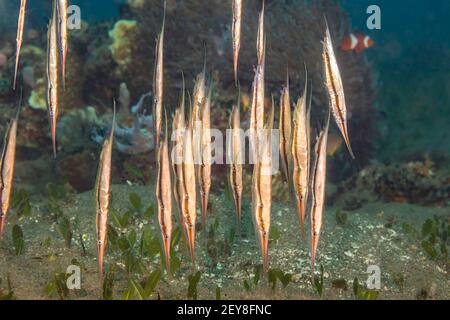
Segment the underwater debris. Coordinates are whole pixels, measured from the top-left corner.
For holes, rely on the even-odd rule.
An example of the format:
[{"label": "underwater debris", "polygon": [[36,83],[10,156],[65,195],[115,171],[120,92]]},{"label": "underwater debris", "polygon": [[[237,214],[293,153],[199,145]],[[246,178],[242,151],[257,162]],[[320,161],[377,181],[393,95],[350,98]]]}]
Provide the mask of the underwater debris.
[{"label": "underwater debris", "polygon": [[100,279],[103,279],[103,262],[106,246],[108,214],[110,203],[111,166],[112,167],[111,161],[114,137],[115,117],[116,111],[114,102],[114,116],[110,136],[104,141],[99,164],[96,187],[96,198],[97,220],[96,224],[97,228],[97,236],[98,258]]}]

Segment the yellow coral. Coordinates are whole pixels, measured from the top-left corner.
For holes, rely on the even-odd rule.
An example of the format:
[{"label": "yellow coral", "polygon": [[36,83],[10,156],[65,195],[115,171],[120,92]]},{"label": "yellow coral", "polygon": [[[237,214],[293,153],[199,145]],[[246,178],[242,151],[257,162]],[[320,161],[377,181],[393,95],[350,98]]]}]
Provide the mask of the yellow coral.
[{"label": "yellow coral", "polygon": [[44,111],[47,107],[46,96],[46,91],[45,80],[43,79],[38,79],[35,87],[32,91],[28,101],[29,106],[33,108],[34,109],[44,109]]},{"label": "yellow coral", "polygon": [[145,2],[145,0],[129,0],[127,1],[129,6],[133,8],[142,8],[144,6]]},{"label": "yellow coral", "polygon": [[111,44],[110,48],[114,61],[121,66],[129,64],[132,60],[132,53],[134,45],[136,41],[138,31],[137,22],[134,20],[120,20],[116,22],[113,29],[109,33],[110,38],[113,39],[113,43]]}]

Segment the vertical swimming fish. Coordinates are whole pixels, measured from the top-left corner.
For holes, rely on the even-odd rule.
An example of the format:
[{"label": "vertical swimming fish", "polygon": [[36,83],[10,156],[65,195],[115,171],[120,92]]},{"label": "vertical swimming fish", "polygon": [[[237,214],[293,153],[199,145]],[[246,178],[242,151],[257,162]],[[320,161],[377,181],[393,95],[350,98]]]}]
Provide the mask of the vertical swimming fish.
[{"label": "vertical swimming fish", "polygon": [[172,186],[170,170],[170,164],[168,147],[167,120],[166,123],[166,134],[162,143],[160,144],[158,152],[158,171],[156,191],[156,196],[158,204],[158,218],[161,231],[163,245],[165,256],[167,274],[170,274],[171,248],[171,242],[173,225],[172,218]]},{"label": "vertical swimming fish", "polygon": [[156,145],[158,148],[160,141],[162,125],[163,105],[164,69],[164,33],[165,29],[166,9],[166,2],[164,2],[164,12],[163,23],[161,31],[157,38],[157,43],[155,51],[155,64],[153,86],[154,103],[153,104],[153,114],[155,126],[155,133]]},{"label": "vertical swimming fish", "polygon": [[182,165],[183,183],[183,187],[182,204],[181,202],[183,216],[184,226],[187,235],[189,248],[193,265],[195,268],[195,241],[196,219],[196,183],[193,148],[193,131],[192,127],[188,127],[185,132],[183,144],[183,161]]},{"label": "vertical swimming fish", "polygon": [[268,129],[263,131],[264,137],[258,147],[259,154],[257,163],[254,165],[254,169],[252,183],[252,218],[258,240],[261,248],[263,264],[263,269],[264,273],[267,273],[269,268],[268,247],[271,218],[272,192],[272,159],[271,124]]},{"label": "vertical swimming fish", "polygon": [[48,32],[47,66],[47,98],[48,108],[52,137],[53,153],[56,158],[56,128],[59,109],[59,97],[58,93],[59,83],[59,72],[58,49],[57,27],[56,8],[56,3],[54,3],[53,16],[49,23]]},{"label": "vertical swimming fish", "polygon": [[26,6],[27,0],[21,0],[20,12],[19,13],[17,30],[16,43],[16,47],[15,68],[13,84],[13,90],[17,89],[16,88],[18,72],[20,59],[20,53],[23,41],[23,37],[25,20]]},{"label": "vertical swimming fish", "polygon": [[61,60],[61,70],[63,83],[63,87],[65,88],[66,78],[66,63],[68,47],[68,0],[57,0],[57,4],[59,32],[59,45]]},{"label": "vertical swimming fish", "polygon": [[252,101],[250,113],[250,143],[251,147],[250,154],[254,163],[258,162],[258,141],[260,138],[260,134],[264,126],[264,121],[265,117],[264,112],[265,94],[264,69],[264,65],[258,65],[255,70],[255,75],[253,83],[252,94]]},{"label": "vertical swimming fish", "polygon": [[265,62],[265,53],[266,39],[264,27],[265,21],[265,1],[263,0],[262,5],[262,9],[259,15],[258,26],[257,43],[257,47],[258,65],[263,65]]},{"label": "vertical swimming fish", "polygon": [[212,162],[211,129],[211,122],[210,113],[211,105],[212,87],[210,87],[209,91],[202,109],[201,110],[201,120],[202,124],[201,133],[201,158],[202,162],[199,171],[199,178],[200,190],[202,209],[203,223],[206,228],[206,223],[208,204],[208,200],[211,187],[211,170]]},{"label": "vertical swimming fish", "polygon": [[200,177],[199,171],[201,166],[202,161],[201,150],[201,138],[202,124],[201,113],[205,103],[206,99],[206,63],[205,63],[203,71],[197,75],[194,88],[193,97],[193,108],[191,113],[190,124],[193,131],[193,146],[194,158],[196,166],[197,177]]},{"label": "vertical swimming fish", "polygon": [[319,241],[321,228],[323,220],[323,213],[325,205],[326,175],[327,145],[328,133],[330,118],[330,112],[329,110],[326,126],[321,132],[317,140],[315,148],[315,164],[313,168],[312,195],[311,220],[311,227],[312,259],[312,267],[313,273],[315,268],[315,262],[317,249]]},{"label": "vertical swimming fish", "polygon": [[332,43],[330,31],[327,22],[326,24],[326,34],[323,43],[323,58],[325,66],[326,86],[330,97],[330,101],[333,117],[338,127],[342,134],[350,154],[355,159],[350,143],[347,125],[347,113],[344,89],[340,72]]},{"label": "vertical swimming fish", "polygon": [[291,106],[289,88],[289,76],[287,76],[287,80],[286,85],[282,90],[280,101],[280,115],[279,120],[280,142],[280,146],[279,144],[282,166],[283,170],[286,180],[290,186],[291,175],[290,171],[291,139],[292,127],[291,110]]},{"label": "vertical swimming fish", "polygon": [[264,65],[258,65],[255,70],[255,75],[253,83],[252,94],[252,101],[250,119],[250,129],[257,133],[257,131],[263,129],[264,125],[264,102],[265,97],[264,80]]},{"label": "vertical swimming fish", "polygon": [[185,103],[184,82],[183,78],[183,91],[180,106],[175,112],[173,120],[173,127],[172,125],[174,143],[173,144],[172,154],[173,158],[174,184],[174,193],[175,199],[177,203],[178,215],[184,241],[187,246],[187,236],[184,221],[182,206],[183,199],[184,193],[183,172],[183,168],[182,164],[183,160],[183,146],[185,130]]},{"label": "vertical swimming fish", "polygon": [[233,0],[233,20],[232,27],[233,43],[234,65],[234,73],[235,83],[237,87],[238,81],[238,71],[239,55],[241,44],[241,35],[242,13],[242,0]]},{"label": "vertical swimming fish", "polygon": [[0,239],[2,238],[7,214],[9,209],[13,180],[15,160],[16,144],[17,132],[21,102],[16,116],[10,123],[5,135],[2,154],[0,162],[0,200],[1,204],[0,221]]},{"label": "vertical swimming fish", "polygon": [[264,122],[265,84],[265,45],[264,22],[264,0],[262,10],[259,16],[259,23],[257,39],[257,50],[258,64],[255,69],[255,73],[252,91],[252,100],[250,120],[250,137],[252,148],[251,153],[254,162],[257,162],[258,151],[254,151],[258,149],[258,142],[260,133],[264,126]]},{"label": "vertical swimming fish", "polygon": [[112,157],[114,134],[116,110],[115,101],[114,103],[114,114],[110,136],[105,139],[101,153],[98,170],[96,184],[96,209],[97,213],[96,222],[97,237],[98,257],[99,269],[100,277],[103,278],[103,263],[106,245],[108,216],[110,203],[111,180]]},{"label": "vertical swimming fish", "polygon": [[294,125],[292,147],[293,169],[293,182],[297,205],[297,211],[300,223],[302,235],[304,235],[304,229],[305,213],[307,204],[309,187],[310,161],[310,103],[307,107],[307,94],[308,88],[307,86],[308,78],[306,74],[305,83],[305,87],[303,95],[298,101],[295,109],[293,119]]},{"label": "vertical swimming fish", "polygon": [[230,141],[230,145],[228,149],[230,153],[230,171],[229,176],[230,184],[235,204],[236,213],[237,217],[238,227],[240,226],[241,216],[241,209],[243,186],[243,155],[241,135],[240,120],[240,101],[238,104],[233,106],[233,107],[230,119],[230,127],[232,136]]}]

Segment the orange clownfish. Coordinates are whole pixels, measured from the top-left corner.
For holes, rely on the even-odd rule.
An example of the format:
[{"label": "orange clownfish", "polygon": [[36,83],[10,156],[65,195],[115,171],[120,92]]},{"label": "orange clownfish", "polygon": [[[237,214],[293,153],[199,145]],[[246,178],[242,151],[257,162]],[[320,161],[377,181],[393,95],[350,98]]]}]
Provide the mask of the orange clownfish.
[{"label": "orange clownfish", "polygon": [[360,53],[374,45],[374,41],[371,37],[359,32],[354,32],[356,33],[350,33],[349,35],[345,36],[343,40],[342,39],[341,49],[344,51],[355,51],[356,53]]}]

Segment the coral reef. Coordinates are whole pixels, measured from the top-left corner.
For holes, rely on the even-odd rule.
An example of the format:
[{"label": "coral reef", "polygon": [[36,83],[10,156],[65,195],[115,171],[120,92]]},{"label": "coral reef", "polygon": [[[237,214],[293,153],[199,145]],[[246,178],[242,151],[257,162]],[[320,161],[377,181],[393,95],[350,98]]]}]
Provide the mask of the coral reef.
[{"label": "coral reef", "polygon": [[110,47],[111,52],[114,60],[120,67],[126,68],[133,60],[133,54],[132,50],[135,44],[138,40],[138,31],[137,22],[133,20],[118,20],[115,24],[113,29],[109,33],[110,38],[112,39],[112,43]]},{"label": "coral reef", "polygon": [[[130,1],[122,7],[118,22],[89,24],[83,21],[81,30],[71,30],[68,57],[66,90],[61,91],[61,113],[59,129],[60,159],[99,147],[92,141],[92,129],[98,129],[96,141],[111,127],[102,115],[107,113],[110,120],[112,100],[116,99],[120,103],[118,123],[117,148],[127,155],[152,151],[151,118],[147,111],[130,112],[125,106],[152,88],[155,40],[162,24],[163,0]],[[195,76],[202,68],[206,53],[207,70],[214,87],[212,118],[215,126],[222,130],[228,127],[228,110],[237,100],[238,90],[234,87],[231,37],[231,4],[226,1],[212,0],[206,5],[194,0],[178,0],[167,2],[164,105],[170,110],[178,104],[182,84],[181,71],[185,74],[187,89],[192,88]],[[286,76],[286,69],[289,64],[293,98],[300,96],[304,80],[304,62],[307,66],[314,91],[313,125],[323,118],[323,112],[329,102],[322,83],[323,67],[321,55],[324,24],[323,14],[327,16],[335,43],[351,28],[346,14],[337,2],[324,0],[311,2],[279,0],[266,2],[267,60],[266,84],[267,88],[267,106],[270,106],[270,94],[278,95]],[[349,162],[346,150],[337,146],[333,153],[330,179],[335,180],[347,176],[366,163],[371,153],[373,141],[376,134],[375,124],[377,117],[373,106],[376,92],[372,68],[363,56],[338,51],[338,58],[341,66],[349,111],[350,137],[358,162]],[[35,110],[28,113],[32,116],[26,124],[27,147],[47,153],[49,133],[46,112],[45,49],[47,45],[45,35],[29,29],[21,57],[20,81],[24,84],[24,100]],[[256,40],[257,18],[261,3],[256,0],[245,1],[241,56],[239,69],[243,107],[245,121],[256,55]],[[9,59],[7,65],[0,69],[0,101],[13,102],[16,97],[10,88],[10,79],[14,59]],[[9,37],[0,50],[10,58],[14,51],[14,39]],[[148,110],[150,99],[144,99],[139,109]],[[82,135],[77,140],[74,133]]]},{"label": "coral reef", "polygon": [[86,150],[76,154],[70,155],[58,162],[57,167],[57,171],[60,176],[66,178],[71,187],[72,187],[78,192],[84,192],[92,189],[94,186],[97,168],[94,164],[98,161],[92,152]]},{"label": "coral reef", "polygon": [[[323,111],[329,103],[323,85],[323,64],[321,58],[325,14],[329,22],[335,44],[339,43],[342,36],[352,29],[347,15],[337,2],[321,0],[312,2],[296,1],[268,1],[266,8],[267,60],[266,83],[270,92],[277,94],[285,80],[288,66],[290,71],[291,82],[295,88],[294,97],[299,96],[304,80],[304,62],[307,66],[314,90],[314,111],[313,119],[323,119]],[[188,76],[198,73],[204,59],[203,46],[206,46],[208,68],[215,77],[222,90],[234,90],[230,32],[230,2],[216,0],[210,1],[206,7],[193,0],[184,1],[174,1],[174,6],[167,14],[166,29],[167,49],[165,53],[166,69],[166,77],[169,84],[166,91],[170,97],[176,96],[179,85],[179,71],[183,70]],[[338,51],[338,59],[341,67],[349,112],[349,130],[359,166],[366,164],[371,155],[373,143],[377,135],[375,124],[377,119],[377,113],[374,107],[376,92],[374,74],[372,68],[364,56]],[[249,92],[253,75],[253,67],[256,62],[256,46],[257,14],[260,9],[260,1],[245,1],[240,70],[240,81],[243,93]],[[124,17],[136,20],[142,29],[143,38],[139,39],[141,48],[147,46],[148,39],[154,39],[161,23],[162,2],[157,0],[149,0],[137,7],[131,6],[123,12]],[[335,165],[345,169],[338,171],[341,176],[353,172],[357,166],[342,166],[349,158],[345,152],[339,152],[334,160]],[[154,59],[154,53],[148,50],[141,59]]]},{"label": "coral reef", "polygon": [[411,203],[429,206],[438,207],[444,206],[448,204],[450,200],[450,170],[443,168],[437,168],[435,164],[429,159],[403,164],[384,165],[378,163],[370,165],[357,174],[339,185],[337,192],[333,195],[333,201],[336,206],[348,210],[354,210],[359,208],[367,202],[379,200],[388,202]]},{"label": "coral reef", "polygon": [[[134,155],[146,153],[154,150],[155,145],[155,141],[153,133],[154,130],[153,115],[145,115],[145,111],[143,107],[146,99],[152,95],[150,94],[143,94],[136,105],[132,107],[130,111],[128,110],[129,106],[122,105],[121,111],[118,116],[118,124],[115,130],[115,147],[121,152],[130,155]],[[94,133],[93,140],[100,144],[104,140],[104,136],[97,133]],[[131,122],[130,126],[124,126],[123,122]],[[118,101],[126,101],[126,98],[121,95],[121,99]]]}]

